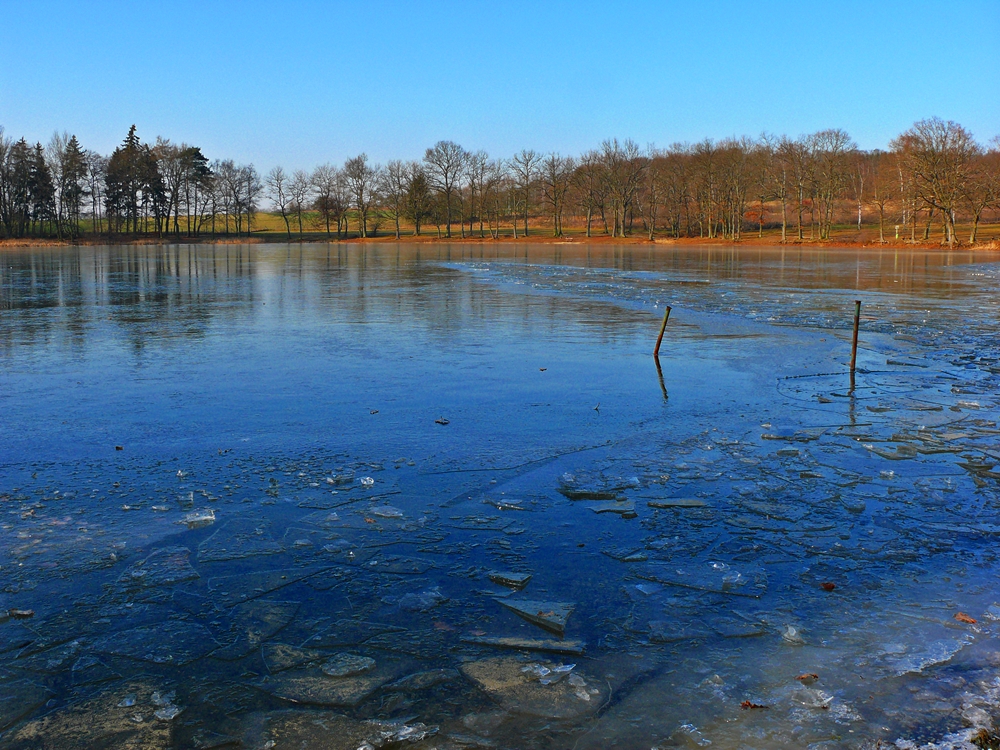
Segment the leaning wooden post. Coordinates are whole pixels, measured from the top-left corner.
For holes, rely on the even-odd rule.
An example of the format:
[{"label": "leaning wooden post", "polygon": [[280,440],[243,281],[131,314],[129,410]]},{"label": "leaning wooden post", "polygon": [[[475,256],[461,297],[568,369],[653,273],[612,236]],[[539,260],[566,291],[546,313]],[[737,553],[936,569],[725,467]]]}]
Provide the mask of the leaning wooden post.
[{"label": "leaning wooden post", "polygon": [[857,349],[860,316],[861,302],[860,300],[855,300],[855,309],[851,357],[850,366],[850,370],[852,381],[855,373]]},{"label": "leaning wooden post", "polygon": [[667,306],[663,320],[656,343],[654,350],[654,357],[658,359],[658,355],[660,347],[671,310],[671,306]]}]

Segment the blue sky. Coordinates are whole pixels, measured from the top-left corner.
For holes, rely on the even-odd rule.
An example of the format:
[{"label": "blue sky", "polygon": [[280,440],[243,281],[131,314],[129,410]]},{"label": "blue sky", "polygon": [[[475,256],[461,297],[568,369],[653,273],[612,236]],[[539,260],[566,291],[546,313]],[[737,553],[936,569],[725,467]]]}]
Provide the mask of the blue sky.
[{"label": "blue sky", "polygon": [[0,123],[11,136],[47,141],[54,130],[75,132],[84,146],[108,153],[135,122],[142,138],[152,141],[158,135],[200,146],[208,157],[308,169],[324,161],[340,162],[364,150],[374,161],[420,157],[426,147],[443,138],[502,157],[523,148],[577,154],[612,136],[658,145],[766,131],[796,135],[831,127],[845,128],[864,148],[881,147],[916,120],[935,115],[962,123],[984,142],[1000,132],[1000,1],[887,2],[649,2],[305,2],[113,2],[0,0]]}]

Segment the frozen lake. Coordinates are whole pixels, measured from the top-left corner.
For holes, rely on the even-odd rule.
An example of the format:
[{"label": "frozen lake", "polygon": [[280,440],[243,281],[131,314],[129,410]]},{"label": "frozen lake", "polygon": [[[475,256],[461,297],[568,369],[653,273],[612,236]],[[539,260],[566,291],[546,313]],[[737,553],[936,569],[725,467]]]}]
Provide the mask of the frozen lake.
[{"label": "frozen lake", "polygon": [[[572,245],[306,245],[93,247],[4,251],[0,263],[0,747],[370,748],[765,748],[955,747],[991,721],[1000,697],[999,431],[998,414],[1000,263],[994,254],[844,250]],[[863,302],[856,388],[847,375],[855,298]],[[665,305],[673,306],[657,369],[651,354]]]}]

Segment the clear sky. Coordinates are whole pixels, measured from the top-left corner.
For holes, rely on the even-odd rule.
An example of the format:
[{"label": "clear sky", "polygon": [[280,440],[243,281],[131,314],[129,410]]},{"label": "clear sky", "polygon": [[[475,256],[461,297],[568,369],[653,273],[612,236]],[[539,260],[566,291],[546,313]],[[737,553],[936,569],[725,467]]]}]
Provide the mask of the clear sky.
[{"label": "clear sky", "polygon": [[767,131],[793,136],[835,126],[846,129],[863,148],[882,147],[917,120],[934,115],[960,122],[984,142],[1000,132],[1000,0],[789,2],[545,1],[386,2],[220,1],[140,3],[55,0],[0,0],[0,123],[10,136],[47,141],[55,129],[77,134],[84,146],[109,154],[134,122],[145,141],[160,135],[202,147],[208,157],[308,169],[327,160],[337,163],[364,150],[374,160],[419,158],[426,147],[443,138],[502,157],[524,148],[577,154],[612,136],[659,145]]}]

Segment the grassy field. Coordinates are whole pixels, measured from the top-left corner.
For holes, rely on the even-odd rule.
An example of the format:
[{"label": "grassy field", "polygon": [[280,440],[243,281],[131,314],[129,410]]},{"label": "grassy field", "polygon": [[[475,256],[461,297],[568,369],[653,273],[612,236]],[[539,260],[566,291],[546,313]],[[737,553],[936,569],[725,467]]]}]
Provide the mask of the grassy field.
[{"label": "grassy field", "polygon": [[[518,227],[517,240],[531,242],[587,241],[594,242],[649,242],[648,234],[638,221],[627,238],[612,238],[605,234],[603,224],[592,222],[592,236],[587,239],[585,222],[578,218],[564,220],[562,237],[553,236],[551,221],[544,216],[529,220],[529,235],[525,239],[521,226]],[[829,240],[817,240],[808,226],[804,227],[804,238],[799,241],[795,227],[788,226],[785,241],[790,244],[871,245],[880,243],[878,224],[863,224],[860,232],[856,223],[835,226]],[[910,240],[909,227],[900,227],[897,240],[894,225],[889,225],[885,228],[886,244],[937,247],[941,245],[941,229],[933,226],[928,241],[923,241],[923,226],[918,224],[916,244]],[[279,214],[260,212],[255,217],[253,235],[273,242],[288,238],[283,220]],[[292,240],[326,240],[325,227],[316,214],[303,214],[303,232],[299,234],[297,220],[290,221]],[[436,225],[423,225],[419,237],[414,236],[412,223],[401,223],[401,239],[407,241],[445,241],[443,226],[439,237]],[[743,244],[778,244],[781,240],[780,227],[766,227],[760,236],[756,228],[745,231],[739,241]],[[665,229],[656,231],[656,242],[731,244],[732,238],[671,237]],[[980,223],[976,245],[987,245],[1000,241],[1000,222]],[[368,241],[395,240],[394,221],[382,220],[376,236],[369,236]],[[956,233],[962,244],[967,244],[972,225],[959,223]],[[481,237],[478,222],[471,231],[465,223],[465,240],[479,241]],[[500,240],[514,241],[513,227],[507,223],[500,228]],[[462,228],[453,222],[451,241],[462,241]],[[348,238],[356,240],[360,236],[352,216]],[[493,241],[488,226],[484,226],[482,240]],[[336,238],[335,226],[332,231],[332,238]]]},{"label": "grassy field", "polygon": [[[360,240],[358,229],[352,215],[347,235],[338,238],[335,225],[328,236],[318,214],[304,214],[301,234],[296,220],[292,219],[290,237],[280,215],[259,211],[254,218],[252,235],[225,233],[221,222],[217,222],[217,233],[204,232],[196,237],[189,237],[183,230],[179,238],[171,233],[160,237],[151,232],[134,237],[115,235],[114,242],[156,243],[161,242],[317,242],[342,240],[376,242],[395,242],[394,221],[382,220],[375,235],[370,224],[368,238]],[[516,238],[509,222],[500,228],[498,241],[539,243],[568,242],[611,243],[649,243],[648,234],[638,221],[628,237],[612,237],[604,232],[603,223],[592,222],[592,236],[587,238],[584,220],[565,218],[563,236],[555,237],[547,217],[537,217],[529,221],[529,235],[524,237],[523,226],[519,225]],[[786,233],[786,245],[879,246],[879,230],[877,224],[863,224],[860,231],[856,224],[834,225],[829,239],[821,240],[806,226],[803,230],[804,237],[800,241],[795,227],[789,226]],[[471,231],[467,222],[463,231],[459,224],[453,222],[450,240],[434,225],[424,225],[420,236],[414,236],[412,224],[401,225],[401,242],[494,242],[487,225],[481,235],[478,222]],[[916,241],[910,241],[910,227],[900,227],[898,239],[893,224],[885,229],[886,246],[932,248],[942,248],[941,227],[933,227],[927,240],[923,240],[923,226],[918,224]],[[696,244],[719,245],[734,244],[734,239],[725,237],[672,237],[665,229],[656,232],[654,241],[659,244]],[[737,243],[746,245],[776,245],[781,243],[781,227],[767,226],[760,235],[756,228],[746,230]],[[994,221],[979,225],[976,247],[1000,249],[1000,222]],[[72,244],[66,241],[41,238],[27,238],[19,240],[0,240],[0,246]],[[85,225],[79,243],[100,244],[108,241],[106,234],[96,235]],[[972,225],[960,223],[956,230],[961,245],[967,247]]]}]

